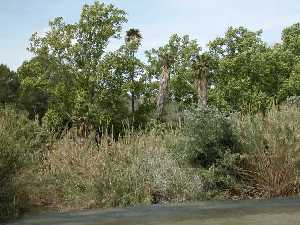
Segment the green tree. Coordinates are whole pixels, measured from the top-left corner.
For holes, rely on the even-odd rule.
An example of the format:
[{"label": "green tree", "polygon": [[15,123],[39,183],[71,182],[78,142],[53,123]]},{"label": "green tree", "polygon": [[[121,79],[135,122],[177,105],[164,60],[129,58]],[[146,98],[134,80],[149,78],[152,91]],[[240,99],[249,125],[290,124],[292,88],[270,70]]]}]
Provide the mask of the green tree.
[{"label": "green tree", "polygon": [[135,71],[136,61],[135,54],[140,46],[141,42],[142,36],[139,30],[137,29],[132,28],[127,31],[126,34],[125,38],[126,48],[127,51],[129,56],[128,57],[131,62],[130,64],[131,66],[129,73],[130,74],[129,78],[130,82],[131,96],[131,110],[134,115],[135,111],[135,97],[136,99],[135,92],[135,79],[136,75]]},{"label": "green tree", "polygon": [[216,39],[208,44],[211,55],[217,63],[213,70],[213,74],[212,78],[214,83],[215,89],[211,89],[209,96],[211,102],[224,110],[231,111],[265,111],[273,101],[277,101],[278,97],[278,93],[284,82],[290,75],[295,62],[295,58],[290,50],[285,50],[280,44],[270,47],[261,39],[261,31],[253,32],[243,27],[236,28],[230,27],[224,37]]},{"label": "green tree", "polygon": [[282,33],[282,39],[284,48],[291,50],[294,55],[300,56],[300,23],[297,23],[285,28]]},{"label": "green tree", "polygon": [[33,119],[38,116],[40,120],[45,114],[48,108],[48,103],[49,93],[48,88],[47,69],[48,63],[47,59],[40,57],[36,57],[28,61],[26,61],[19,67],[18,72],[20,79],[21,86],[20,91],[20,95],[19,100],[22,108],[24,108],[29,114],[29,118]]},{"label": "green tree", "polygon": [[[114,54],[109,53],[106,48],[111,38],[119,38],[122,24],[127,21],[125,12],[111,5],[107,5],[96,1],[93,5],[84,5],[80,17],[79,22],[72,24],[68,24],[60,17],[55,19],[49,23],[51,29],[44,35],[34,34],[31,39],[30,51],[39,57],[45,57],[50,64],[50,68],[51,79],[49,84],[47,76],[38,76],[45,85],[51,96],[49,103],[48,110],[45,115],[45,121],[55,126],[69,120],[74,125],[80,126],[87,130],[90,125],[97,126],[109,123],[113,120],[115,108],[110,105],[118,107],[117,102],[123,101],[122,90],[123,84],[122,77],[115,73],[114,65],[112,63]],[[119,101],[113,102],[116,98]]]},{"label": "green tree", "polygon": [[0,66],[0,104],[4,104],[8,103],[11,104],[15,104],[17,101],[19,90],[20,82],[19,84],[19,79],[16,73],[12,71],[6,66],[2,64]]},{"label": "green tree", "polygon": [[281,101],[285,101],[288,97],[295,96],[300,96],[300,63],[298,63],[292,73],[290,77],[284,81],[284,82],[281,89],[280,88],[279,96]]},{"label": "green tree", "polygon": [[198,45],[196,40],[191,40],[188,35],[181,37],[176,34],[171,36],[169,42],[165,45],[157,49],[153,49],[145,53],[148,60],[147,72],[150,77],[155,80],[161,80],[158,103],[158,114],[162,114],[166,105],[167,99],[174,103],[178,103],[181,107],[185,107],[196,101],[196,89],[193,83],[193,78],[194,72],[192,66],[192,59],[197,55],[201,49]]}]

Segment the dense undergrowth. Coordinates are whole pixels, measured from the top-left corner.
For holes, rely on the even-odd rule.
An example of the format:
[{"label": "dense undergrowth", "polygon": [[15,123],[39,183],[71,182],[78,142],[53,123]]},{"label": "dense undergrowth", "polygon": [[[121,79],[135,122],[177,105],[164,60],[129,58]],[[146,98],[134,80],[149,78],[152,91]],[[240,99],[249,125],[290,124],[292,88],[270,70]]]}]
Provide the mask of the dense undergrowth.
[{"label": "dense undergrowth", "polygon": [[43,192],[37,195],[49,204],[63,208],[67,207],[78,208],[130,206],[142,203],[149,204],[164,201],[182,201],[187,200],[198,199],[202,196],[201,184],[201,180],[197,172],[191,168],[180,167],[178,163],[173,159],[166,145],[167,139],[172,139],[177,136],[175,132],[165,134],[167,135],[155,133],[151,131],[146,134],[142,132],[134,133],[128,133],[117,142],[113,140],[108,136],[103,137],[100,146],[95,145],[91,139],[79,140],[70,133],[65,137],[53,145],[51,149],[45,155],[45,159],[40,167],[39,176],[41,186],[37,189]]},{"label": "dense undergrowth", "polygon": [[[25,209],[29,203],[28,192],[26,191],[26,187],[30,188],[31,185],[30,180],[23,179],[28,169],[32,168],[33,165],[40,162],[41,156],[42,156],[43,146],[46,140],[47,136],[41,127],[35,122],[29,121],[24,113],[18,113],[12,107],[8,107],[0,110],[0,218],[2,219],[12,215],[17,215]],[[34,173],[30,173],[30,178],[34,177]]]},{"label": "dense undergrowth", "polygon": [[269,198],[296,195],[300,192],[299,174],[300,170],[300,109],[292,105],[271,108],[266,114],[247,115],[239,114],[226,115],[213,108],[197,108],[186,113],[183,125],[173,128],[161,125],[138,131],[126,129],[125,134],[117,140],[108,134],[102,136],[100,142],[96,143],[92,134],[87,138],[80,138],[74,130],[67,131],[59,138],[54,138],[36,122],[29,121],[24,114],[7,107],[0,110],[0,211],[1,219],[16,216],[34,205],[46,206],[61,210],[88,208],[118,207],[169,202],[195,201],[206,199],[221,199]]}]

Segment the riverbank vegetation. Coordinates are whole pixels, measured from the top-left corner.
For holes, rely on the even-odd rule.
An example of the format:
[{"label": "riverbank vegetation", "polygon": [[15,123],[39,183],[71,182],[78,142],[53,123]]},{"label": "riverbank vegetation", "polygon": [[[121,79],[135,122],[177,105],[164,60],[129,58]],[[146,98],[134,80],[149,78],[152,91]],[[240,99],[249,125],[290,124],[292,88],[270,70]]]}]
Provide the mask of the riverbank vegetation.
[{"label": "riverbank vegetation", "polygon": [[3,64],[0,69],[0,219],[17,216],[35,206],[52,208],[57,210],[133,206],[141,204],[149,204],[217,199],[241,199],[283,197],[297,195],[300,191],[300,99],[300,23],[295,24],[282,30],[282,42],[270,46],[261,39],[262,31],[251,31],[243,27],[230,27],[223,37],[219,37],[208,43],[207,51],[203,51],[196,41],[187,36],[172,35],[166,45],[145,52],[146,61],[139,58],[137,53],[142,43],[142,31],[134,28],[127,31],[122,45],[113,52],[108,46],[111,40],[122,36],[122,27],[127,21],[125,12],[113,6],[97,2],[83,7],[79,21],[69,25],[61,18],[56,18],[49,23],[49,32],[32,35],[29,49],[34,58],[24,62],[15,73]]}]

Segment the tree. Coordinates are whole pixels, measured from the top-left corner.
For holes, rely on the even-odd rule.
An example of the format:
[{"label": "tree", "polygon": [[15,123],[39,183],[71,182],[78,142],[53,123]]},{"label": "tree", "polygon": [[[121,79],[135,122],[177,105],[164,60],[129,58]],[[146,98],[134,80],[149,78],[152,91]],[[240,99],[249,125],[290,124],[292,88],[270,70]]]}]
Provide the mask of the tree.
[{"label": "tree", "polygon": [[208,44],[211,57],[217,62],[212,70],[212,81],[215,87],[209,91],[210,102],[219,108],[226,111],[252,111],[250,112],[265,111],[271,104],[271,103],[278,100],[278,94],[284,82],[290,75],[295,63],[295,58],[290,50],[286,50],[279,44],[269,47],[261,38],[261,31],[255,32],[249,30],[243,27],[236,28],[230,27],[224,37],[216,39]]},{"label": "tree", "polygon": [[171,36],[167,44],[157,49],[153,49],[146,52],[146,56],[148,59],[147,74],[154,80],[161,80],[160,85],[157,102],[158,114],[160,117],[165,109],[167,98],[181,107],[185,107],[192,104],[196,99],[196,91],[193,82],[193,76],[192,59],[198,54],[201,49],[198,45],[196,40],[190,40],[189,36],[180,37],[180,36],[176,34]]},{"label": "tree", "polygon": [[282,39],[284,48],[291,50],[294,55],[300,56],[300,23],[297,23],[285,28],[282,33]]},{"label": "tree", "polygon": [[167,55],[159,56],[161,57],[162,67],[162,72],[159,89],[159,92],[157,100],[157,115],[160,119],[164,112],[166,103],[168,96],[168,89],[169,75],[169,71],[172,61],[172,59],[170,55],[166,54]]},{"label": "tree", "polygon": [[16,73],[12,71],[6,66],[2,64],[0,66],[0,104],[13,104],[17,103],[17,101],[19,90],[20,82],[19,84],[19,79]]},{"label": "tree", "polygon": [[207,97],[208,90],[208,86],[209,66],[209,57],[207,54],[203,54],[201,55],[197,55],[194,61],[193,67],[195,71],[195,75],[194,75],[197,88],[198,96],[198,106],[202,106],[206,107],[207,106],[208,96]]},{"label": "tree", "polygon": [[48,109],[49,98],[50,94],[49,90],[50,88],[50,81],[51,75],[49,69],[49,63],[46,57],[35,57],[29,61],[25,61],[18,69],[18,73],[20,78],[21,87],[20,85],[20,94],[19,99],[21,107],[27,111],[30,119],[34,119],[37,117],[41,120],[43,116],[44,116]]},{"label": "tree", "polygon": [[280,90],[279,95],[280,101],[285,101],[288,97],[295,96],[300,96],[300,63],[298,63],[292,73],[290,77],[284,81],[284,82],[281,89]]},{"label": "tree", "polygon": [[[38,57],[45,57],[50,64],[51,72],[50,84],[46,75],[38,77],[45,83],[47,89],[51,94],[51,102],[45,115],[45,120],[54,126],[63,126],[67,123],[71,123],[75,126],[85,127],[84,130],[91,126],[96,127],[108,124],[117,120],[113,119],[115,110],[111,105],[122,108],[123,104],[114,105],[118,102],[124,101],[123,80],[125,79],[120,75],[115,73],[115,67],[112,63],[115,54],[108,53],[106,49],[111,38],[120,38],[120,34],[123,23],[127,21],[125,12],[111,5],[107,5],[96,1],[93,5],[84,5],[80,17],[79,22],[72,24],[68,24],[60,17],[55,19],[49,23],[51,29],[44,35],[34,34],[31,39],[31,44],[29,50]],[[64,117],[63,121],[54,122]],[[55,85],[50,85],[51,82]],[[117,99],[118,101],[112,102]]]},{"label": "tree", "polygon": [[125,41],[129,54],[129,58],[131,61],[131,67],[132,67],[130,72],[131,92],[131,109],[134,116],[135,110],[135,65],[136,63],[135,54],[139,47],[141,42],[142,36],[139,30],[137,29],[131,28],[133,29],[129,29],[126,33]]}]

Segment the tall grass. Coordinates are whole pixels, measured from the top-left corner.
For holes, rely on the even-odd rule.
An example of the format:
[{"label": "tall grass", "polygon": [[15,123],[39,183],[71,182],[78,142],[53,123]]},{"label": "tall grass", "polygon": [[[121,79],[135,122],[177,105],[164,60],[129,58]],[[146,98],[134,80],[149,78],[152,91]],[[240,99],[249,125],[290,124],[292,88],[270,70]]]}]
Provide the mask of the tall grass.
[{"label": "tall grass", "polygon": [[0,219],[18,215],[29,205],[41,205],[63,210],[87,208],[117,207],[169,202],[193,201],[210,198],[268,198],[289,196],[299,194],[300,190],[300,108],[289,106],[275,107],[264,115],[234,115],[230,118],[215,110],[194,110],[185,119],[183,125],[173,129],[162,124],[155,124],[145,131],[126,130],[118,140],[104,133],[97,145],[93,134],[88,138],[80,138],[74,129],[49,142],[45,145],[46,135],[38,124],[27,119],[25,115],[10,108],[0,110]]},{"label": "tall grass", "polygon": [[239,134],[242,148],[244,152],[237,168],[238,173],[243,179],[243,195],[261,198],[283,197],[298,194],[300,190],[300,110],[296,107],[291,107],[283,106],[279,109],[274,106],[265,116],[258,114],[254,116],[240,116],[236,121],[236,127]]},{"label": "tall grass", "polygon": [[63,208],[69,207],[74,208],[108,207],[125,206],[130,206],[140,204],[148,204],[166,201],[179,201],[200,199],[203,196],[201,179],[195,170],[188,168],[180,167],[176,161],[172,158],[171,154],[168,150],[166,140],[176,141],[176,132],[161,135],[151,131],[146,133],[140,132],[134,133],[127,132],[125,136],[119,139],[117,142],[108,136],[102,137],[100,147],[97,146],[89,139],[78,141],[78,139],[70,133],[62,140],[55,144],[45,155],[45,159],[39,172],[40,182],[38,189],[43,191],[38,194],[40,202]]}]

